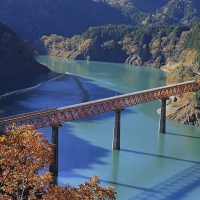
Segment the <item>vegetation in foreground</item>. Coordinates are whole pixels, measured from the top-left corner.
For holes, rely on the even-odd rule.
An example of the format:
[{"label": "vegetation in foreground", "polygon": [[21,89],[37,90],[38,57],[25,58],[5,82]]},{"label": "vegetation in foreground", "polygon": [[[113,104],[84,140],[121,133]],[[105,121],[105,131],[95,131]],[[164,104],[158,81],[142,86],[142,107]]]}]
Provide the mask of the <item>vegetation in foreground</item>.
[{"label": "vegetation in foreground", "polygon": [[1,168],[0,175],[0,199],[5,200],[30,200],[34,199],[55,200],[57,199],[62,200],[70,200],[74,199],[78,200],[91,199],[89,200],[95,199],[104,200],[102,199],[114,200],[116,192],[115,192],[113,187],[109,186],[105,188],[99,186],[100,182],[97,175],[95,176],[85,183],[80,185],[76,188],[73,188],[68,185],[66,186],[58,186],[51,184],[53,181],[53,175],[49,172],[43,173],[39,173],[39,171],[48,168],[53,161],[53,150],[54,146],[45,138],[43,133],[35,130],[33,126],[29,125],[25,125],[17,127],[14,123],[11,128],[7,130],[5,135],[0,136],[0,164]]}]

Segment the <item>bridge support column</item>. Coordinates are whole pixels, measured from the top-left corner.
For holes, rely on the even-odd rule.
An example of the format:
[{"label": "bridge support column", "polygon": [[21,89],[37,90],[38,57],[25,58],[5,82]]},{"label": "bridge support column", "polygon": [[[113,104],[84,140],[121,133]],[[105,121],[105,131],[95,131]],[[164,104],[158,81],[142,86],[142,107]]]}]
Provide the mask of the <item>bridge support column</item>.
[{"label": "bridge support column", "polygon": [[115,110],[115,117],[114,128],[113,137],[113,141],[112,148],[116,150],[120,150],[120,114],[122,110],[121,109],[119,110]]},{"label": "bridge support column", "polygon": [[55,125],[53,126],[52,127],[52,142],[51,140],[52,144],[56,145],[55,146],[54,150],[53,154],[54,152],[54,158],[53,156],[54,161],[53,162],[51,166],[50,164],[49,171],[53,173],[54,179],[54,184],[58,185],[57,184],[58,170],[58,131],[59,125]]},{"label": "bridge support column", "polygon": [[161,133],[165,133],[166,131],[166,100],[169,98],[164,98],[166,99],[161,99],[162,103],[161,104],[161,110],[160,115],[159,128],[158,132]]}]

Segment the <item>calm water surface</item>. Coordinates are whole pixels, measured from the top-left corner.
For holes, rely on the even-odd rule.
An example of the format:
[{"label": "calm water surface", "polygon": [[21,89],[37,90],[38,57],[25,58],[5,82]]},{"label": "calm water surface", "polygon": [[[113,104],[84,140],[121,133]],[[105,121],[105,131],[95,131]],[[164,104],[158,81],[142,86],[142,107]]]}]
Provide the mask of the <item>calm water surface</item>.
[{"label": "calm water surface", "polygon": [[[184,125],[174,121],[167,120],[167,134],[158,134],[158,125],[159,117],[156,112],[160,105],[160,101],[155,101],[135,106],[126,108],[121,116],[121,151],[112,150],[112,139],[114,119],[114,112],[110,112],[70,122],[64,123],[63,127],[59,128],[59,171],[58,184],[63,185],[68,183],[72,186],[76,186],[86,181],[94,175],[98,173],[102,186],[113,185],[117,193],[117,200],[148,200],[152,199],[157,200],[174,200],[172,199],[196,200],[200,199],[200,142],[199,127]],[[59,107],[92,100],[103,98],[165,85],[164,78],[168,75],[162,70],[139,67],[127,66],[123,64],[96,62],[76,61],[60,58],[41,56],[38,61],[46,65],[55,72],[39,78],[32,81],[26,80],[27,84],[19,85],[16,89],[24,88],[32,86],[32,88],[16,91],[13,93],[6,94],[6,87],[1,91],[0,102],[0,109],[6,109],[4,116],[53,107]],[[42,129],[45,133],[47,138],[51,139],[51,128],[47,127]]]}]

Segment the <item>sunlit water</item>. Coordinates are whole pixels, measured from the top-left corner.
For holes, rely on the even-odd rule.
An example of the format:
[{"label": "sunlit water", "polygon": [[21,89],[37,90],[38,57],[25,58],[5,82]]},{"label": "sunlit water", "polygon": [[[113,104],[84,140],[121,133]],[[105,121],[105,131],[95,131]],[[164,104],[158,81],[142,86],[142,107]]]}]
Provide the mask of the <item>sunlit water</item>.
[{"label": "sunlit water", "polygon": [[[112,150],[112,143],[114,119],[114,112],[110,112],[78,120],[65,123],[59,130],[59,171],[58,184],[63,185],[70,183],[71,186],[76,186],[86,181],[97,173],[103,186],[112,185],[117,192],[117,200],[143,199],[146,200],[155,199],[153,200],[189,199],[196,200],[200,199],[200,142],[199,127],[184,125],[174,121],[168,120],[166,124],[167,130],[167,134],[158,134],[158,125],[159,117],[156,112],[160,105],[160,101],[155,101],[126,108],[121,115],[121,151]],[[96,62],[76,61],[60,58],[41,56],[38,60],[47,66],[55,72],[60,74],[52,73],[30,81],[28,80],[23,80],[23,85],[19,85],[14,88],[19,90],[13,93],[5,94],[6,88],[5,86],[0,99],[0,108],[5,110],[3,116],[7,116],[25,112],[54,107],[59,107],[112,96],[156,87],[165,85],[166,73],[158,69],[129,66],[122,64]],[[49,140],[51,137],[51,127],[42,128]],[[21,91],[20,88],[32,87]],[[11,91],[10,86],[7,91]]]}]

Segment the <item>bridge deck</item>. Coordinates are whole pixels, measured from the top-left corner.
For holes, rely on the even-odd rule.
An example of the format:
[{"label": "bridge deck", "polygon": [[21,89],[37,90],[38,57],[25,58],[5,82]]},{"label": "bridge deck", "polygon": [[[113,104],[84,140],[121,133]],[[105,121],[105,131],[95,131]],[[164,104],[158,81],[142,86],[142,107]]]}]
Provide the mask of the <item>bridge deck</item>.
[{"label": "bridge deck", "polygon": [[189,92],[196,91],[198,88],[198,82],[194,81],[189,81],[172,85],[155,88],[127,94],[97,100],[58,108],[54,108],[32,112],[6,117],[0,119],[0,126],[4,127],[7,126],[7,127],[13,123],[15,123],[18,125],[27,124],[31,124],[37,127],[51,126],[57,124],[64,122],[97,114],[114,110],[119,110],[124,108],[130,106],[160,99],[168,98],[168,97]]}]

